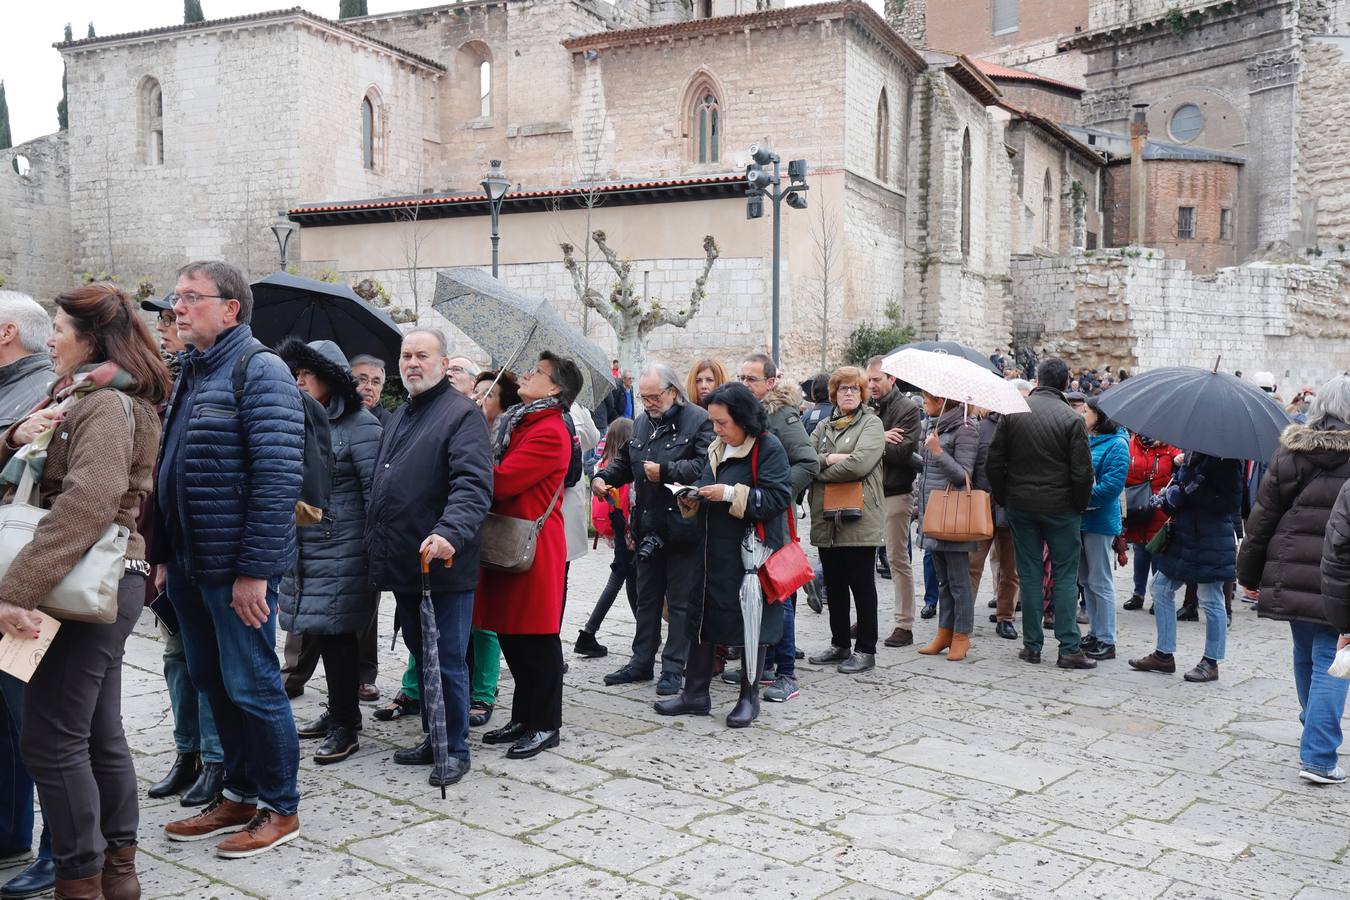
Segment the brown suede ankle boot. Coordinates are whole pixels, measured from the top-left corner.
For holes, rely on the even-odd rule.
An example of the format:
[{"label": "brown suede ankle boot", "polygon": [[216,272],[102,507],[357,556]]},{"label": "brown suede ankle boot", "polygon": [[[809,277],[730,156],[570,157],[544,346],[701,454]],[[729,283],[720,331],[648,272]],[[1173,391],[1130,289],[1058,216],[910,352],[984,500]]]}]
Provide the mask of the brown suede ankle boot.
[{"label": "brown suede ankle boot", "polygon": [[54,894],[55,900],[101,900],[104,896],[101,887],[102,873],[79,879],[63,879],[59,877],[55,879]]},{"label": "brown suede ankle boot", "polygon": [[970,638],[968,634],[958,633],[953,633],[947,657],[947,661],[960,661],[964,659],[970,647]]},{"label": "brown suede ankle boot", "polygon": [[921,654],[928,655],[936,655],[952,646],[953,638],[953,630],[948,628],[939,628],[935,637],[931,643],[917,651]]},{"label": "brown suede ankle boot", "polygon": [[105,900],[138,900],[141,896],[141,889],[135,866],[136,845],[106,851],[102,879],[102,889]]}]

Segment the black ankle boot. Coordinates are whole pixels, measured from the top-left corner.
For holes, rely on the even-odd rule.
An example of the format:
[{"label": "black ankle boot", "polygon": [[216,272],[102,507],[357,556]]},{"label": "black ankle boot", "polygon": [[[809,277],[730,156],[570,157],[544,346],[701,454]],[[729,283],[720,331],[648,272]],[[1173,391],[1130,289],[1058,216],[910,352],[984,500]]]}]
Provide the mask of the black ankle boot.
[{"label": "black ankle boot", "polygon": [[[747,669],[743,667],[739,699],[733,709],[728,715],[726,721],[727,726],[733,728],[746,728],[758,717],[760,710],[760,695],[757,683],[749,681]],[[761,644],[757,650],[757,664],[755,668],[757,673],[762,672],[764,668],[767,646]]]},{"label": "black ankle boot", "polygon": [[201,770],[200,753],[195,752],[179,753],[166,776],[148,789],[147,794],[151,799],[158,799],[181,793],[195,782]]},{"label": "black ankle boot", "polygon": [[180,804],[185,807],[203,806],[215,800],[220,794],[223,784],[224,776],[223,763],[215,763],[207,762],[203,765],[199,776],[195,783],[181,797]]},{"label": "black ankle boot", "polygon": [[658,714],[669,716],[680,715],[709,715],[711,706],[709,689],[716,660],[715,645],[708,643],[692,643],[689,648],[684,674],[684,683],[680,695],[656,702],[653,707]]}]

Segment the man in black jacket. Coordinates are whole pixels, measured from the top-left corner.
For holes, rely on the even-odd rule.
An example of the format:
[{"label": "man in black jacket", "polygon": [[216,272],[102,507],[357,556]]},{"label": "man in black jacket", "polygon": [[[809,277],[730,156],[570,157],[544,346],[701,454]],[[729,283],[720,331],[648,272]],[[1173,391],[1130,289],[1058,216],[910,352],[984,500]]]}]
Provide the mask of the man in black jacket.
[{"label": "man in black jacket", "polygon": [[[394,592],[406,646],[415,656],[422,657],[420,556],[425,552],[431,559],[430,585],[439,634],[438,647],[452,769],[444,780],[430,779],[433,785],[454,784],[469,770],[468,727],[469,681],[466,655],[479,568],[480,532],[492,500],[492,453],[485,420],[474,402],[451,386],[445,336],[431,329],[417,329],[404,336],[398,369],[410,401],[391,415],[382,435],[368,507],[366,546],[373,586]],[[395,752],[395,763],[430,766],[434,756],[428,737],[415,747]],[[418,666],[418,684],[422,688],[422,670]]]},{"label": "man in black jacket", "polygon": [[885,503],[887,553],[891,569],[894,594],[894,629],[884,643],[888,647],[901,647],[913,644],[914,604],[914,587],[909,542],[914,503],[913,486],[919,471],[915,464],[922,419],[920,407],[900,389],[895,378],[883,372],[881,368],[883,357],[877,356],[868,361],[867,370],[871,405],[882,419],[886,440],[883,456],[883,492]]},{"label": "man in black jacket", "polygon": [[593,492],[602,496],[612,486],[634,483],[630,524],[637,550],[637,606],[632,658],[625,666],[603,678],[610,685],[652,680],[656,651],[660,645],[663,600],[670,613],[658,695],[679,694],[688,649],[687,616],[695,600],[697,566],[693,555],[699,552],[694,528],[681,515],[667,484],[692,485],[703,472],[714,430],[705,410],[689,402],[677,377],[668,365],[654,364],[645,369],[638,380],[638,393],[644,413],[636,419],[632,439],[592,483]]},{"label": "man in black jacket", "polygon": [[1028,397],[1029,414],[1003,415],[988,451],[987,473],[994,501],[1004,507],[1012,530],[1021,589],[1024,647],[1018,658],[1039,664],[1044,637],[1042,621],[1043,595],[1042,544],[1049,548],[1052,575],[1055,631],[1059,644],[1058,666],[1065,668],[1096,668],[1080,649],[1080,633],[1076,624],[1078,567],[1081,550],[1081,514],[1088,506],[1095,476],[1083,418],[1070,409],[1064,394],[1069,382],[1069,370],[1063,359],[1049,358],[1041,362],[1037,371],[1039,384]]}]

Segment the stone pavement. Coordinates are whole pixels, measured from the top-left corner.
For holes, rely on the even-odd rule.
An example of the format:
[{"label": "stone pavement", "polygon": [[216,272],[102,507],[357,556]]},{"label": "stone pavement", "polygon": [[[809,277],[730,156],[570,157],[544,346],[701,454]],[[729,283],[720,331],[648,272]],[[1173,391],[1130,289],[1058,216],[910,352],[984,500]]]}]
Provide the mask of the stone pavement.
[{"label": "stone pavement", "polygon": [[[713,718],[662,719],[652,712],[653,684],[606,689],[599,678],[625,660],[632,618],[621,600],[600,636],[612,655],[595,661],[572,657],[569,645],[606,575],[610,552],[602,548],[574,564],[564,643],[569,661],[562,746],[533,760],[512,762],[473,735],[473,772],[444,799],[425,783],[426,771],[391,765],[391,750],[417,739],[413,722],[378,723],[367,716],[358,756],[330,768],[301,759],[302,838],[252,860],[222,861],[211,855],[212,843],[170,844],[160,827],[182,812],[176,801],[143,801],[141,837],[144,896],[306,898],[603,898],[736,897],[1127,898],[1346,897],[1350,810],[1343,788],[1313,788],[1297,779],[1298,714],[1285,627],[1257,619],[1248,606],[1237,608],[1219,683],[1204,686],[1128,670],[1124,655],[1142,655],[1152,647],[1152,618],[1145,612],[1119,613],[1121,658],[1086,673],[1016,661],[1017,643],[996,638],[981,595],[973,651],[963,664],[880,647],[877,670],[854,678],[802,663],[800,699],[782,705],[766,704],[759,723],[741,732],[723,727],[735,690],[716,681]],[[165,771],[172,757],[171,720],[160,670],[158,633],[148,613],[128,645],[124,715],[140,778],[148,784]],[[810,653],[829,643],[826,620],[800,605],[799,641]],[[1181,623],[1179,665],[1189,667],[1201,655],[1203,624]],[[392,695],[405,659],[401,648],[382,657],[381,689]],[[295,704],[297,719],[320,712],[322,674]],[[497,724],[504,723],[512,689],[505,665]],[[884,636],[890,620],[890,582],[879,581]],[[918,624],[921,641],[933,635],[932,620]],[[1121,570],[1118,595],[1130,594]]]}]

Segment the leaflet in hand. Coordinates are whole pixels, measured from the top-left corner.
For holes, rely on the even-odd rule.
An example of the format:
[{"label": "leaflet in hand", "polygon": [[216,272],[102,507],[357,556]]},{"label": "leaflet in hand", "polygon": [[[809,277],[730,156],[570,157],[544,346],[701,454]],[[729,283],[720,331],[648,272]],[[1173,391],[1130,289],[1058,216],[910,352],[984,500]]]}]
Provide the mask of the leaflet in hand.
[{"label": "leaflet in hand", "polygon": [[673,494],[678,497],[687,496],[693,496],[697,494],[698,490],[696,487],[674,483],[663,485]]},{"label": "leaflet in hand", "polygon": [[38,610],[36,614],[42,618],[38,637],[34,639],[19,639],[7,635],[0,639],[0,670],[26,683],[30,680],[43,657],[49,648],[61,624],[58,620]]}]

